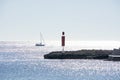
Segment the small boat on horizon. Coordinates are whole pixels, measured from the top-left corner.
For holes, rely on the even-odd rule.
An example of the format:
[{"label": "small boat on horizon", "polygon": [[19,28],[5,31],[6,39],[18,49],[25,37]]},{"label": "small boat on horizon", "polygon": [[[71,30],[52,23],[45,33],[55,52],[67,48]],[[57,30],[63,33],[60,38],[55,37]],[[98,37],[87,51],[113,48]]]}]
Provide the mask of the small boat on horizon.
[{"label": "small boat on horizon", "polygon": [[36,43],[35,46],[45,46],[45,44],[41,43]]},{"label": "small boat on horizon", "polygon": [[36,43],[35,46],[45,46],[44,38],[43,37],[41,33],[40,34],[40,43]]}]

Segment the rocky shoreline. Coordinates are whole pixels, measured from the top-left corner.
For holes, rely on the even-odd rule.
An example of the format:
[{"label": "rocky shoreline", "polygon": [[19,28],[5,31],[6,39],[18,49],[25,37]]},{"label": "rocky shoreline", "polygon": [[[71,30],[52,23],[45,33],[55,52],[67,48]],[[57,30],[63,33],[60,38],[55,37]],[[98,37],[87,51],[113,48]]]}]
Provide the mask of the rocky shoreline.
[{"label": "rocky shoreline", "polygon": [[80,50],[76,51],[66,51],[63,53],[62,51],[58,51],[50,52],[49,54],[45,54],[44,57],[46,59],[108,59],[109,57],[109,55],[111,55],[113,51],[114,50]]}]

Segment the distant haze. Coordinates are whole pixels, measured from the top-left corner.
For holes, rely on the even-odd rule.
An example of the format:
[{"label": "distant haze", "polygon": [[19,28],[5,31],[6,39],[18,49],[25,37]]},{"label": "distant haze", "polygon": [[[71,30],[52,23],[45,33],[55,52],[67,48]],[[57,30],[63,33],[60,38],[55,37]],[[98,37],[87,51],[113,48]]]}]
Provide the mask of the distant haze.
[{"label": "distant haze", "polygon": [[99,41],[103,40],[120,41],[120,0],[0,0],[0,41],[8,40],[39,40],[39,33],[41,32],[45,40],[60,40],[61,32],[65,30],[66,39],[69,41],[73,40],[84,41],[84,40],[91,41],[97,40]]}]

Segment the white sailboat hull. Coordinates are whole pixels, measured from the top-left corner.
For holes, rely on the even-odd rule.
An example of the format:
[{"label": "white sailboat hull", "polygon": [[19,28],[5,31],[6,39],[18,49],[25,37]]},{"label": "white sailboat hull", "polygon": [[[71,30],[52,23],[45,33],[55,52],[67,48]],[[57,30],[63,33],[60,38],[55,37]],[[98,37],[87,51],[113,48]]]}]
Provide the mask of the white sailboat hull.
[{"label": "white sailboat hull", "polygon": [[37,44],[34,46],[45,46],[45,44]]}]

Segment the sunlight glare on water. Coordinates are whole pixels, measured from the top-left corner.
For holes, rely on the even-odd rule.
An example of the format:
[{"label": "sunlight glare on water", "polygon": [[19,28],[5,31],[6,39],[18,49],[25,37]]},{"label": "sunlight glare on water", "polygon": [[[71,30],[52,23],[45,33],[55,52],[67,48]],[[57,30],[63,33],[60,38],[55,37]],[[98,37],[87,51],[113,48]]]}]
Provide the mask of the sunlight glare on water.
[{"label": "sunlight glare on water", "polygon": [[[35,42],[29,42],[31,41],[26,42],[18,41],[14,42],[8,41],[3,41],[5,42],[0,42],[0,76],[1,80],[120,80],[120,62],[108,61],[101,60],[77,59],[57,59],[53,60],[49,59],[44,59],[44,54],[47,54],[52,51],[57,51],[61,50],[60,44],[54,41],[50,41],[50,43],[47,42],[46,46],[42,47],[35,46]],[[66,43],[65,51],[66,50],[70,50],[89,49],[111,49],[118,48],[120,44],[120,42],[115,41],[111,42],[88,42],[84,41],[76,42],[70,42],[72,41]],[[103,44],[105,45],[100,45]]]},{"label": "sunlight glare on water", "polygon": [[[66,44],[65,49],[68,50],[72,50],[85,49],[109,49],[110,50],[115,48],[119,48],[120,46],[120,42],[118,41],[66,41]],[[48,46],[59,46],[60,47],[61,46],[61,42],[59,41],[46,41],[51,44],[48,44]],[[59,49],[60,49],[60,48],[59,47]]]}]

